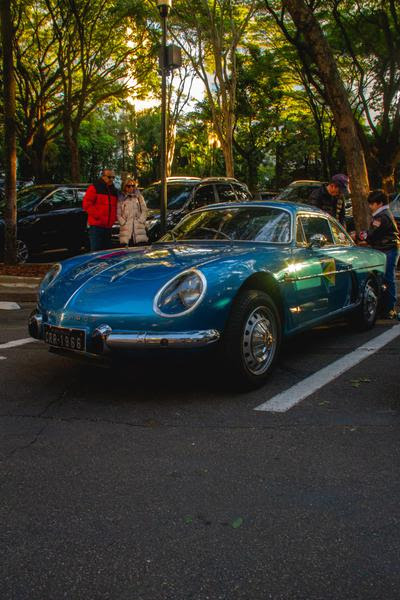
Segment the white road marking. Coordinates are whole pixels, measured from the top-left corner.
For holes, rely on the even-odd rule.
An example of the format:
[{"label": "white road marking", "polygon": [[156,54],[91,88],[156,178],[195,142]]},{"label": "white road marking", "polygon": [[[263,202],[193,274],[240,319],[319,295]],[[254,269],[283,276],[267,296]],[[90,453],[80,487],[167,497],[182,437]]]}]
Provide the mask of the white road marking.
[{"label": "white road marking", "polygon": [[390,342],[400,335],[400,326],[396,325],[391,328],[387,331],[371,340],[364,345],[334,362],[285,391],[276,395],[271,399],[256,407],[254,410],[272,412],[285,412],[348,370],[376,352]]},{"label": "white road marking", "polygon": [[0,344],[0,349],[4,349],[11,348],[19,346],[33,342],[37,341],[36,339],[29,337],[30,338],[26,338],[12,341],[6,343]]},{"label": "white road marking", "polygon": [[0,302],[0,310],[16,310],[21,308],[18,303],[13,302],[9,302],[4,301]]},{"label": "white road marking", "polygon": [[0,356],[0,360],[6,360],[6,357],[4,356]]}]

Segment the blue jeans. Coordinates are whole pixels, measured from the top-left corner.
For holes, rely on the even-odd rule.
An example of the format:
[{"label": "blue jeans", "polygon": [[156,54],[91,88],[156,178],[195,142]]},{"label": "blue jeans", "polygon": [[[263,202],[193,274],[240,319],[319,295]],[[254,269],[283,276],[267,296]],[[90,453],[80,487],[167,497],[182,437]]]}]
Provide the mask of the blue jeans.
[{"label": "blue jeans", "polygon": [[96,226],[91,225],[89,228],[89,233],[90,247],[91,251],[105,250],[111,247],[111,228],[107,228]]},{"label": "blue jeans", "polygon": [[388,251],[384,251],[387,259],[386,264],[385,279],[386,289],[383,298],[384,310],[388,312],[393,309],[394,309],[397,301],[396,278],[396,267],[400,253],[400,249],[395,248]]}]

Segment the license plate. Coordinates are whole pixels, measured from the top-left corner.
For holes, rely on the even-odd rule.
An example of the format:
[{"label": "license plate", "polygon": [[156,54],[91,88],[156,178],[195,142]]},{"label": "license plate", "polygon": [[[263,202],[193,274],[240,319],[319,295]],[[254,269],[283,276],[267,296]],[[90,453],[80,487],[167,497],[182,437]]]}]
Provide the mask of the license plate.
[{"label": "license plate", "polygon": [[57,347],[80,351],[85,351],[86,345],[86,332],[83,330],[55,327],[46,325],[44,327],[44,341],[49,345]]}]

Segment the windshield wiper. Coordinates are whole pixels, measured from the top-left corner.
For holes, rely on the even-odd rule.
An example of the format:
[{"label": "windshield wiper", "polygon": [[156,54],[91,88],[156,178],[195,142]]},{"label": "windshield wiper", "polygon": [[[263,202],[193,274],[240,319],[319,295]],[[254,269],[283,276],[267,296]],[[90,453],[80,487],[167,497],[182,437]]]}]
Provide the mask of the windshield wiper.
[{"label": "windshield wiper", "polygon": [[227,234],[217,229],[205,227],[200,227],[198,228],[199,230],[208,231],[214,233],[219,234],[230,241],[233,241],[233,239]]}]

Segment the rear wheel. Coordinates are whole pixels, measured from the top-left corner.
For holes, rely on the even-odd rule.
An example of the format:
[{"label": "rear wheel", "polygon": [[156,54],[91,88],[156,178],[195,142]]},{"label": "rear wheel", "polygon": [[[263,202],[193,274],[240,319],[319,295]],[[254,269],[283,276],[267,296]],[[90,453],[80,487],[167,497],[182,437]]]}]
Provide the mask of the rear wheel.
[{"label": "rear wheel", "polygon": [[366,330],[370,329],[374,326],[377,316],[379,300],[379,297],[376,283],[372,277],[367,279],[364,287],[360,306],[356,310],[354,317],[354,322],[352,318],[352,321],[358,330]]},{"label": "rear wheel", "polygon": [[22,240],[17,240],[16,244],[17,248],[17,259],[18,263],[26,263],[30,256],[30,251],[28,245]]},{"label": "rear wheel", "polygon": [[268,377],[279,350],[282,332],[281,322],[278,311],[273,301],[268,294],[255,290],[244,290],[236,299],[228,322],[223,335],[223,346],[224,354],[223,359],[230,379],[234,378],[236,384],[243,388],[251,389],[261,386]]}]

